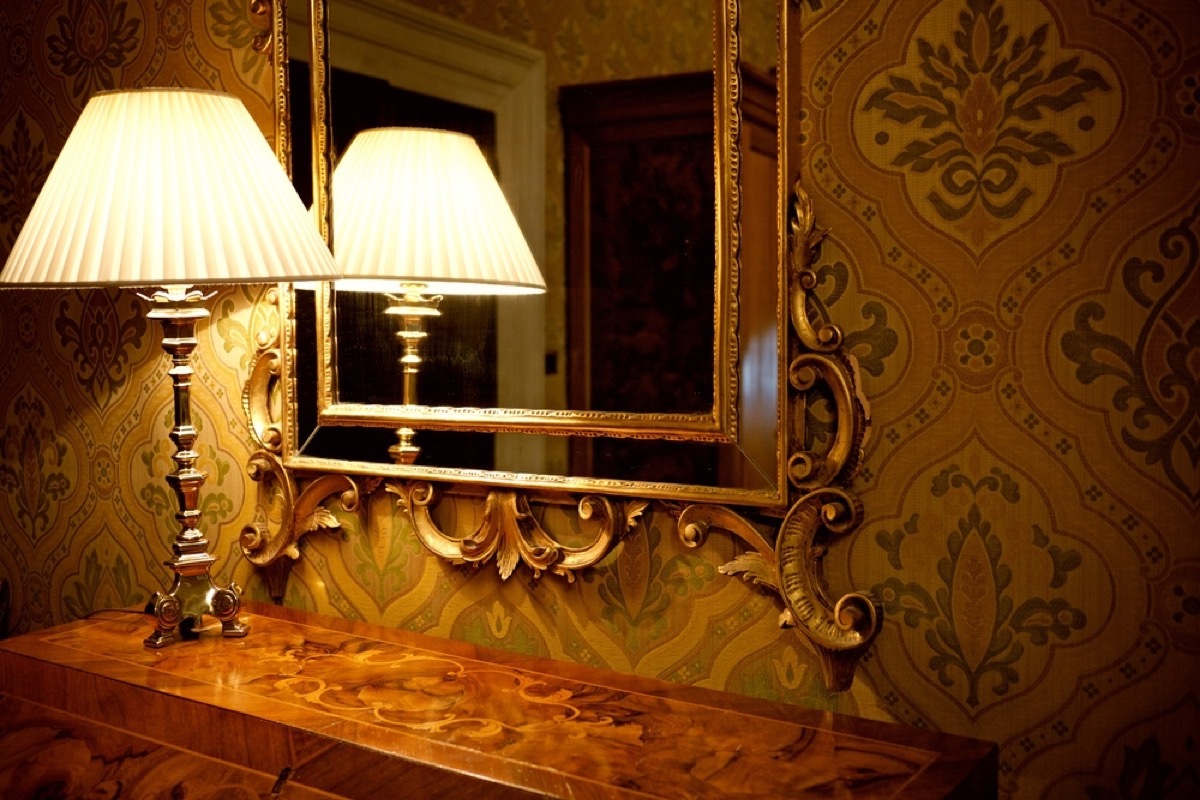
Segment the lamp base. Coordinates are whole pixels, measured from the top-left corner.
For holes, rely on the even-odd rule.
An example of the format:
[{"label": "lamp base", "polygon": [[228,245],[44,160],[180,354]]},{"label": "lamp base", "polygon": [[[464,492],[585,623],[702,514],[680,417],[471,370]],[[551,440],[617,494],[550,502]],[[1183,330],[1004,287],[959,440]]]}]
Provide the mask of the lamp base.
[{"label": "lamp base", "polygon": [[[173,644],[180,639],[197,638],[204,614],[209,614],[221,622],[223,636],[233,638],[245,637],[249,631],[249,626],[239,620],[241,590],[235,582],[226,588],[219,588],[213,583],[206,562],[199,573],[186,574],[176,569],[175,581],[168,593],[155,592],[146,608],[155,616],[155,631],[144,640],[145,646],[157,649]],[[167,561],[168,566],[177,566]]]}]

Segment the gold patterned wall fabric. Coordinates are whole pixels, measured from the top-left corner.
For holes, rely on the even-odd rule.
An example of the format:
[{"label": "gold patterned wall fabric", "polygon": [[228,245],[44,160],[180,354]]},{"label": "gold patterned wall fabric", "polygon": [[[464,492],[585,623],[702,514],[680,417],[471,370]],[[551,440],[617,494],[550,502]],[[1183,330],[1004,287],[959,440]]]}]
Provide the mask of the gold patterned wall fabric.
[{"label": "gold patterned wall fabric", "polygon": [[1194,2],[1102,0],[897,0],[890,2],[806,2],[802,51],[805,97],[799,121],[805,181],[821,224],[832,229],[820,257],[826,306],[862,361],[876,428],[859,486],[867,517],[852,545],[827,561],[834,585],[870,587],[883,602],[888,623],[863,674],[886,711],[900,721],[999,741],[1003,795],[1011,797],[1184,797],[1200,791],[1200,541],[1197,523],[1200,481],[1200,11]]}]

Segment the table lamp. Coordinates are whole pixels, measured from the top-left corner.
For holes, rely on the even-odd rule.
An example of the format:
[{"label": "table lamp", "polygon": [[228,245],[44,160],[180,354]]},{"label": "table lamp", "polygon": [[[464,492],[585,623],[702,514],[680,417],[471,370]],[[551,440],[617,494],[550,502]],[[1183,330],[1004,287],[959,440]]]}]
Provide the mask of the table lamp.
[{"label": "table lamp", "polygon": [[[543,293],[547,287],[526,241],[489,164],[474,139],[464,134],[421,128],[375,128],[357,133],[334,171],[332,192],[334,255],[341,278],[335,284],[337,290],[386,292],[393,303],[385,313],[399,317],[398,337],[402,344],[402,401],[405,406],[417,403],[417,381],[427,318],[439,315],[438,305],[444,294],[490,295]],[[389,453],[395,462],[412,464],[420,454],[412,428],[402,426]]]},{"label": "table lamp", "polygon": [[174,392],[174,471],[165,478],[177,498],[179,530],[172,544],[173,585],[151,599],[156,629],[144,640],[147,647],[160,648],[176,642],[175,629],[184,637],[197,634],[204,613],[219,619],[224,636],[245,636],[249,627],[239,620],[240,590],[235,584],[218,589],[209,572],[214,560],[199,524],[198,494],[206,475],[195,466],[197,456],[190,401],[195,325],[210,315],[205,302],[213,296],[198,287],[216,284],[322,280],[335,277],[333,258],[264,137],[239,98],[224,93],[201,90],[149,88],[96,94],[85,106],[19,234],[0,277],[0,287],[150,287],[148,318],[161,321]]}]

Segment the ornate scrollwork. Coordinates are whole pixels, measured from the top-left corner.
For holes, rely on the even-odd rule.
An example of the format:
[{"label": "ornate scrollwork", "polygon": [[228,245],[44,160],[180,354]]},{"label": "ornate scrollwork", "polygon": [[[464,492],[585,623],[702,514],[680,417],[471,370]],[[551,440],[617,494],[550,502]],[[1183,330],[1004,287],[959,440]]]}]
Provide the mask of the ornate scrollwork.
[{"label": "ornate scrollwork", "polygon": [[835,352],[842,345],[842,333],[836,326],[827,324],[816,324],[808,316],[808,293],[817,285],[817,277],[811,266],[821,243],[828,234],[828,230],[817,227],[810,197],[797,180],[793,185],[792,206],[789,218],[789,241],[791,273],[789,307],[792,324],[801,345],[809,351]]},{"label": "ornate scrollwork", "polygon": [[789,240],[791,275],[789,294],[790,315],[800,352],[792,357],[788,370],[789,385],[797,392],[805,394],[820,382],[831,392],[838,419],[838,426],[831,446],[825,454],[802,451],[790,455],[788,465],[789,481],[796,490],[803,492],[826,486],[838,480],[845,482],[853,478],[862,462],[862,452],[870,426],[869,404],[862,393],[859,366],[856,358],[844,350],[842,331],[836,325],[815,322],[809,317],[810,294],[819,281],[812,267],[818,248],[829,232],[817,226],[810,197],[797,180],[793,186],[792,205],[789,223]]},{"label": "ornate scrollwork", "polygon": [[719,568],[723,574],[738,575],[777,594],[785,605],[779,619],[781,627],[795,628],[812,644],[820,659],[825,683],[834,692],[850,688],[858,662],[881,627],[881,610],[875,598],[853,591],[833,601],[825,591],[821,565],[829,537],[844,535],[858,527],[862,512],[860,500],[833,484],[848,482],[858,471],[870,422],[869,408],[860,388],[858,361],[842,349],[843,333],[834,325],[813,322],[809,316],[809,294],[818,281],[811,267],[817,248],[828,232],[817,227],[808,196],[798,182],[794,186],[789,238],[791,254],[790,311],[797,342],[788,372],[790,387],[803,395],[822,383],[832,395],[838,422],[833,442],[825,454],[802,450],[789,456],[788,477],[796,496],[773,539],[735,511],[721,506],[695,504],[678,511],[677,532],[686,546],[700,546],[711,530],[721,530],[739,537],[753,549]]},{"label": "ornate scrollwork", "polygon": [[283,317],[278,308],[281,301],[279,289],[272,286],[264,295],[264,303],[277,307],[263,317],[265,324],[253,333],[256,349],[242,397],[252,435],[261,448],[250,455],[246,473],[259,485],[256,520],[242,529],[240,544],[244,557],[261,569],[271,597],[279,603],[284,595],[288,575],[299,554],[298,544],[303,536],[314,531],[338,528],[341,522],[322,505],[329,498],[337,494],[344,510],[351,512],[359,507],[359,488],[350,477],[332,474],[320,476],[300,489],[290,471],[286,469],[280,457],[283,439],[283,423],[280,412],[281,326]]},{"label": "ornate scrollwork", "polygon": [[[348,513],[359,509],[361,492],[357,482],[342,474],[322,474],[300,489],[281,458],[283,424],[280,394],[281,313],[262,315],[269,323],[254,335],[256,351],[243,393],[243,403],[253,436],[262,447],[251,455],[247,468],[249,476],[259,485],[258,518],[242,530],[241,549],[248,560],[261,569],[270,594],[278,601],[283,597],[291,567],[299,555],[298,543],[309,532],[340,528],[340,522],[323,504],[335,495]],[[507,580],[522,562],[532,570],[535,578],[548,571],[574,581],[575,572],[597,564],[635,523],[650,502],[646,500],[617,501],[594,494],[585,495],[577,504],[579,519],[596,523],[596,535],[582,547],[560,543],[534,518],[526,494],[513,490],[494,489],[487,494],[479,527],[468,535],[457,537],[446,534],[434,522],[431,511],[438,499],[438,490],[428,481],[406,482],[387,482],[386,491],[396,495],[398,508],[405,514],[422,543],[435,555],[452,563],[481,565],[494,558],[502,578]],[[263,297],[266,303],[278,306],[282,299],[274,288]],[[368,494],[379,483],[377,478],[365,487]]]},{"label": "ornate scrollwork", "polygon": [[832,691],[845,691],[850,687],[858,660],[879,630],[881,610],[871,597],[852,592],[832,603],[824,589],[820,566],[828,534],[842,535],[857,526],[862,511],[859,502],[843,490],[827,487],[805,494],[791,506],[780,527],[773,547],[768,537],[743,517],[726,507],[695,504],[683,509],[677,521],[678,534],[687,546],[698,547],[715,528],[735,535],[754,548],[719,568],[724,575],[739,575],[779,595],[785,605],[779,619],[780,627],[795,628],[812,644],[820,659],[824,681]]},{"label": "ornate scrollwork", "polygon": [[272,411],[272,383],[280,380],[282,363],[278,349],[261,350],[254,358],[250,368],[250,375],[246,385],[247,389],[243,394],[243,405],[249,421],[252,434],[261,447],[271,452],[278,453],[282,447],[283,437],[280,420]]},{"label": "ornate scrollwork", "polygon": [[838,417],[838,425],[829,450],[822,454],[809,451],[800,451],[790,455],[788,461],[788,475],[790,483],[798,491],[809,491],[839,480],[848,480],[856,474],[862,462],[863,446],[870,421],[868,407],[859,387],[857,362],[851,355],[841,352],[835,354],[803,353],[796,356],[789,365],[789,384],[798,392],[807,392],[820,382],[831,392]]},{"label": "ornate scrollwork", "polygon": [[[270,28],[256,32],[251,40],[250,45],[255,52],[265,55],[272,55],[274,31]],[[248,11],[251,18],[258,17],[267,18],[267,25],[270,26],[270,17],[272,13],[273,0],[249,0]]]},{"label": "ornate scrollwork", "polygon": [[272,286],[265,291],[262,302],[270,308],[270,312],[262,315],[263,325],[252,333],[255,346],[248,377],[242,391],[242,403],[252,436],[261,448],[273,453],[280,453],[283,441],[282,419],[279,410],[280,401],[279,382],[282,376],[281,333],[282,322],[280,288]]},{"label": "ornate scrollwork", "polygon": [[587,520],[595,517],[599,524],[595,539],[581,547],[563,545],[545,530],[534,516],[525,494],[512,490],[494,489],[487,494],[480,523],[474,531],[460,537],[448,535],[437,526],[430,512],[439,497],[434,485],[424,481],[410,482],[387,482],[385,490],[397,496],[397,506],[408,519],[421,542],[435,555],[452,563],[481,565],[494,558],[501,578],[508,579],[521,562],[532,570],[535,578],[547,570],[573,582],[575,572],[594,565],[602,559],[625,532],[631,529],[648,504],[642,500],[620,502],[596,495],[587,495],[579,501],[577,508],[580,519]]},{"label": "ornate scrollwork", "polygon": [[[713,530],[731,533],[750,546],[720,570],[757,583],[781,598],[780,625],[797,630],[820,654],[827,686],[837,691],[849,688],[858,662],[881,626],[881,612],[872,597],[854,592],[835,598],[826,592],[821,563],[830,539],[851,533],[861,521],[861,504],[844,488],[859,470],[870,421],[856,359],[845,350],[842,330],[818,316],[812,294],[820,283],[813,256],[827,232],[817,226],[809,198],[797,181],[787,222],[789,288],[778,309],[790,317],[792,332],[788,346],[788,404],[778,418],[785,428],[779,454],[787,456],[787,505],[754,520],[719,504],[658,502],[678,519],[678,533],[689,546],[699,546]],[[325,473],[300,489],[283,459],[296,418],[289,376],[280,374],[291,316],[275,314],[275,329],[255,338],[257,348],[243,400],[259,449],[250,459],[249,474],[259,485],[258,519],[243,530],[241,544],[247,559],[263,569],[272,596],[280,599],[301,538],[309,532],[339,528],[339,519],[324,506],[335,496],[347,511],[357,510],[361,497],[384,485],[426,549],[449,562],[480,566],[494,559],[501,578],[506,580],[524,563],[536,578],[549,571],[573,581],[576,572],[599,563],[635,524],[650,500],[614,500],[590,492],[577,501],[577,513],[595,533],[582,547],[563,544],[534,516],[528,496],[513,475],[478,476],[463,470],[444,470],[447,482],[491,483],[486,492],[477,492],[479,521],[474,530],[443,532],[434,521],[440,490],[428,481],[355,480],[343,475]],[[738,78],[737,3],[731,3],[722,18],[730,22],[716,54],[731,77],[718,101],[718,131],[723,131],[729,172],[720,187],[732,224],[722,251],[736,263],[741,243],[740,84]],[[326,1],[313,0],[311,17],[315,160],[314,198],[327,242],[332,238],[329,196],[331,168]],[[682,430],[691,438],[721,439],[740,428],[736,416],[715,427],[712,419],[683,414],[678,420],[667,415],[635,434],[660,439]],[[287,163],[286,33],[276,12],[272,38],[255,44],[273,47],[276,68],[277,130],[281,158]],[[718,336],[718,369],[737,395],[738,294],[733,291],[726,306],[717,306],[717,317],[730,323]],[[836,432],[820,453],[805,444],[806,403],[815,391],[827,399],[837,417]],[[560,484],[542,483],[552,505],[587,491],[630,492],[625,482],[592,480],[584,487],[565,475]],[[604,435],[609,429],[574,411],[569,423],[558,427],[574,435]],[[780,120],[792,119],[787,106],[798,94],[788,89],[789,63],[780,63]],[[413,415],[422,426],[437,428],[448,409],[430,408]],[[555,426],[558,412],[533,412],[513,423]],[[495,423],[485,408],[467,421],[487,430],[524,430]],[[780,168],[788,175],[795,138],[781,132]],[[781,59],[791,58],[800,38],[782,34]],[[673,497],[666,484],[647,491],[652,497]],[[354,422],[359,410],[342,406],[346,421]],[[318,377],[328,386],[332,379],[326,366]],[[782,487],[769,502],[785,501]],[[421,473],[442,479],[435,467]],[[256,10],[267,0],[249,0]],[[287,303],[275,294],[267,302]]]},{"label": "ornate scrollwork", "polygon": [[277,455],[267,450],[261,450],[252,454],[248,466],[248,475],[259,484],[259,518],[244,527],[240,539],[242,553],[254,565],[261,568],[271,596],[278,602],[283,598],[288,575],[294,562],[300,555],[298,547],[301,538],[309,532],[339,528],[341,523],[323,504],[328,498],[337,495],[343,509],[349,513],[358,509],[360,496],[357,484],[348,476],[329,474],[320,476],[298,491],[296,482]]}]

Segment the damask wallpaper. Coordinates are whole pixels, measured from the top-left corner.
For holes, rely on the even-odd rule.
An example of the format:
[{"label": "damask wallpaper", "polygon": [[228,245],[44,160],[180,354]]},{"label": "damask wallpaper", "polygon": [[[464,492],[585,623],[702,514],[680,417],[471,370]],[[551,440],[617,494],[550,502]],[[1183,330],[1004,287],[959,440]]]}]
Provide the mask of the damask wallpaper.
[{"label": "damask wallpaper", "polygon": [[863,677],[888,713],[907,723],[995,739],[1001,744],[1001,786],[1015,797],[1185,797],[1199,791],[1200,639],[1200,284],[1200,12],[1195,3],[1124,0],[909,0],[829,3],[804,2],[802,168],[819,223],[831,230],[819,257],[829,314],[844,325],[862,363],[876,428],[859,486],[868,517],[853,543],[830,563],[832,583],[870,589],[881,599],[889,621]]},{"label": "damask wallpaper", "polygon": [[[777,631],[774,601],[744,582],[717,574],[735,547],[716,536],[697,551],[679,544],[670,514],[653,504],[613,555],[575,581],[450,567],[429,557],[394,511],[395,496],[376,490],[353,515],[331,506],[341,528],[306,538],[284,599],[288,605],[729,691],[992,739],[1000,743],[1002,796],[1012,798],[1183,798],[1200,792],[1200,551],[1196,520],[1200,491],[1200,246],[1200,15],[1193,0],[795,0],[803,10],[803,105],[792,127],[802,139],[804,181],[828,235],[819,254],[820,302],[859,356],[875,424],[856,487],[867,509],[863,526],[825,559],[832,588],[873,590],[888,620],[848,694],[824,691],[816,661],[794,634]],[[162,584],[174,522],[163,476],[169,468],[170,393],[163,353],[136,297],[120,291],[0,293],[0,576],[11,583],[10,630],[20,632],[58,623],[99,607],[137,605]],[[0,258],[4,254],[84,99],[96,87],[161,82],[223,86],[248,99],[266,133],[271,130],[270,67],[246,45],[263,24],[238,0],[217,2],[70,0],[34,4],[0,0]],[[244,472],[251,447],[240,398],[257,332],[274,314],[261,286],[222,290],[201,333],[195,399],[206,530],[220,557],[217,570],[263,600],[267,589],[238,551],[238,533],[253,516],[255,488]],[[571,19],[534,0],[430,0],[429,6],[547,51],[550,83],[576,77],[567,65],[612,63],[594,55],[667,40],[673,22],[608,0],[586,1],[584,14],[610,14],[609,39],[570,37]],[[478,508],[453,497],[437,509],[444,529],[473,527]],[[583,526],[570,508],[535,506],[555,530]]]}]

